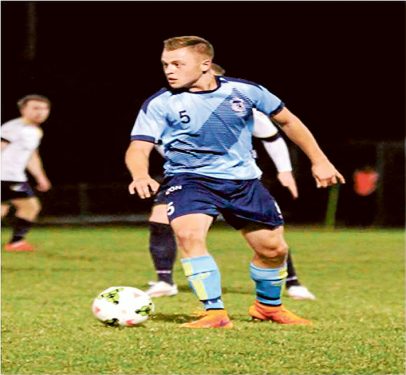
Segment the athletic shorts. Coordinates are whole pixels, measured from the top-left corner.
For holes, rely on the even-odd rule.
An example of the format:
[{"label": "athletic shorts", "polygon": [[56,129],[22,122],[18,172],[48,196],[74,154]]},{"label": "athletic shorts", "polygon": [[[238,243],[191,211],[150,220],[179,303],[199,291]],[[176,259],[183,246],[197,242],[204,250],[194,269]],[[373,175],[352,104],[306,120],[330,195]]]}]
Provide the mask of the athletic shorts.
[{"label": "athletic shorts", "polygon": [[35,197],[35,194],[32,188],[28,182],[3,181],[1,181],[1,201],[4,202],[14,199]]},{"label": "athletic shorts", "polygon": [[153,200],[153,205],[167,204],[166,203],[165,191],[162,189],[162,185],[161,185]]},{"label": "athletic shorts", "polygon": [[269,192],[258,179],[246,180],[236,180],[220,179],[189,173],[183,173],[178,175],[167,177],[160,189],[164,194],[164,198],[168,207],[168,217],[170,221],[178,217],[195,213],[202,213],[216,218],[221,213],[225,220],[236,229],[241,229],[249,223],[258,223],[273,228],[279,227],[284,224],[283,217],[275,200]]}]

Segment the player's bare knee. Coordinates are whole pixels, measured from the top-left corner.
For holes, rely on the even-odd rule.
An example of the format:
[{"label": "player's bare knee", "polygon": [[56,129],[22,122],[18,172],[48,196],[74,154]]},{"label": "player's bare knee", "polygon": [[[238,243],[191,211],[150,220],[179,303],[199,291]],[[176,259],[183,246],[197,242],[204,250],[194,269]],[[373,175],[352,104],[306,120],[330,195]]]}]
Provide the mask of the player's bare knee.
[{"label": "player's bare knee", "polygon": [[266,247],[261,250],[257,255],[262,261],[271,265],[276,264],[281,264],[285,261],[288,250],[288,245],[284,242],[282,242],[278,244],[278,245],[270,247]]},{"label": "player's bare knee", "polygon": [[10,207],[9,205],[3,205],[2,203],[1,208],[1,216],[2,218],[6,216],[9,213]]},{"label": "player's bare knee", "polygon": [[161,205],[156,205],[152,208],[151,213],[149,217],[149,222],[155,222],[165,224],[169,224],[169,221],[167,215],[166,205],[159,204]]},{"label": "player's bare knee", "polygon": [[182,247],[186,248],[192,245],[203,243],[205,241],[204,237],[200,231],[198,231],[191,229],[185,228],[183,228],[177,231],[176,232],[176,236],[177,240]]},{"label": "player's bare knee", "polygon": [[29,199],[29,200],[22,202],[16,202],[15,206],[16,208],[16,212],[15,214],[16,216],[30,221],[34,221],[38,215],[41,210],[41,205],[38,199]]},{"label": "player's bare knee", "polygon": [[42,206],[39,200],[33,200],[31,206],[31,211],[33,215],[37,216],[40,212],[42,208]]}]

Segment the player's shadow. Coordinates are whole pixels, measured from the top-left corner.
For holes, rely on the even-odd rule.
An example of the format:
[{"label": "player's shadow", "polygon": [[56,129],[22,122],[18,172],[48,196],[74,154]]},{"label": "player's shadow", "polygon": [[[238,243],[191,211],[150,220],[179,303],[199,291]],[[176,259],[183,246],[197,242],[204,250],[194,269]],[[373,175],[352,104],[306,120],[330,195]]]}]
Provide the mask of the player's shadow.
[{"label": "player's shadow", "polygon": [[[200,317],[193,314],[176,314],[178,313],[170,314],[154,313],[150,320],[158,322],[166,322],[170,323],[181,324],[200,319],[198,318]],[[232,321],[246,323],[250,322],[255,323],[264,323],[264,322],[253,320],[248,314],[240,313],[229,314]]]},{"label": "player's shadow", "polygon": [[194,317],[196,320],[196,317],[191,314],[177,314],[179,313],[170,314],[154,313],[152,317],[151,316],[151,320],[155,321],[168,322],[182,324],[191,321]]}]

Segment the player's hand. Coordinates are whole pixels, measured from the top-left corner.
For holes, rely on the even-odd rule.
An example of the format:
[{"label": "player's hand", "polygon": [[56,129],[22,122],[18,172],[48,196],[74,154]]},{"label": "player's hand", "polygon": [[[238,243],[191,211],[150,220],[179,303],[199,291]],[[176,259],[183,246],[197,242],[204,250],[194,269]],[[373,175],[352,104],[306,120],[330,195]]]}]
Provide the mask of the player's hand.
[{"label": "player's hand", "polygon": [[317,188],[323,188],[339,183],[345,184],[345,179],[327,159],[323,161],[312,165],[312,174],[316,181]]},{"label": "player's hand", "polygon": [[149,177],[144,177],[146,178],[137,178],[133,180],[130,184],[128,188],[130,194],[134,195],[136,192],[141,199],[149,198],[154,194],[156,194],[160,186],[158,182],[153,179]]},{"label": "player's hand", "polygon": [[298,191],[295,179],[291,171],[284,171],[286,172],[282,172],[278,173],[277,177],[281,184],[289,190],[293,198],[294,199],[298,198]]},{"label": "player's hand", "polygon": [[49,180],[46,176],[42,176],[37,178],[37,184],[36,189],[41,192],[46,192],[51,189],[52,186],[50,181]]}]

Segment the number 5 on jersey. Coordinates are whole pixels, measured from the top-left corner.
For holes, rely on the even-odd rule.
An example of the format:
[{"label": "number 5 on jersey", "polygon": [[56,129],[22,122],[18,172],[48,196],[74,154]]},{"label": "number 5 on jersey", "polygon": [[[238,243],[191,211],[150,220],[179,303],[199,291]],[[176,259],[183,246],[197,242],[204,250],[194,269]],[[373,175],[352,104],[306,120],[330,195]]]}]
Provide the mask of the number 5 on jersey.
[{"label": "number 5 on jersey", "polygon": [[179,115],[181,119],[181,122],[184,123],[189,123],[190,121],[190,116],[186,114],[186,110],[181,110],[183,111],[179,111]]}]

